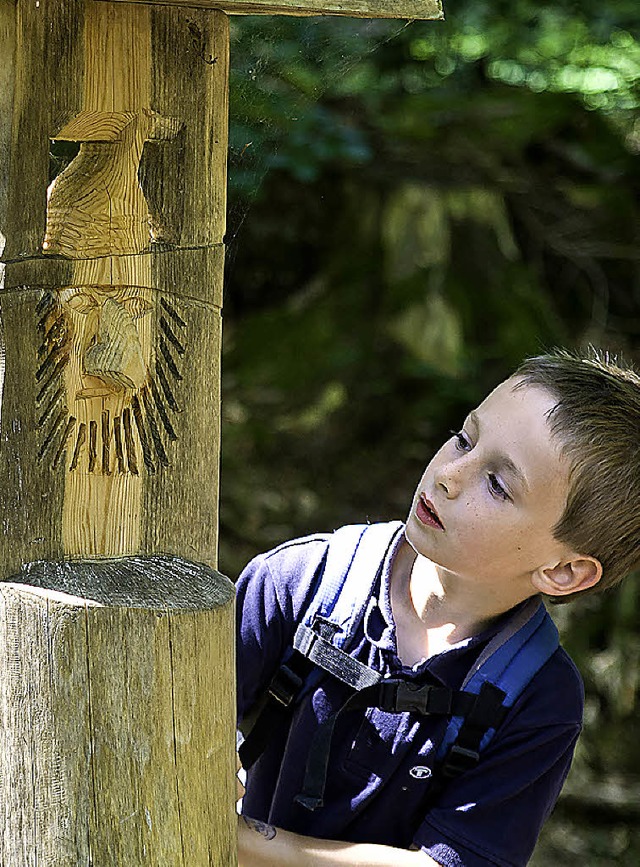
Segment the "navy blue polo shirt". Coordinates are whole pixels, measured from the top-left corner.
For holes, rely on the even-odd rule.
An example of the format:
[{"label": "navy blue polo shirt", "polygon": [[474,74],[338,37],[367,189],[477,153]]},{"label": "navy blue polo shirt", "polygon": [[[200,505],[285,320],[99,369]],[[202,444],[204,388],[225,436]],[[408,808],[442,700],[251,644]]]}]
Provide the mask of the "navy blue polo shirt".
[{"label": "navy blue polo shirt", "polygon": [[[320,723],[346,702],[351,689],[326,674],[296,708],[290,726],[271,732],[266,750],[249,771],[242,812],[252,817],[310,837],[382,844],[404,848],[417,845],[444,867],[485,867],[489,864],[517,867],[528,862],[541,827],[553,807],[569,768],[582,721],[583,693],[581,677],[563,649],[559,648],[522,693],[482,756],[478,767],[451,781],[434,804],[426,806],[431,768],[447,720],[410,713],[392,714],[374,708],[346,713],[339,717],[333,739],[323,807],[311,812],[293,801],[302,790],[310,739]],[[289,542],[251,561],[238,579],[238,717],[241,721],[263,694],[292,642],[296,626],[303,617],[315,579],[325,558],[330,535],[317,535]],[[350,654],[386,675],[422,684],[437,684],[459,689],[470,667],[501,624],[411,667],[404,667],[396,654],[395,627],[390,605],[389,582],[391,563],[404,534],[401,527],[383,563],[370,563],[380,575]]]}]

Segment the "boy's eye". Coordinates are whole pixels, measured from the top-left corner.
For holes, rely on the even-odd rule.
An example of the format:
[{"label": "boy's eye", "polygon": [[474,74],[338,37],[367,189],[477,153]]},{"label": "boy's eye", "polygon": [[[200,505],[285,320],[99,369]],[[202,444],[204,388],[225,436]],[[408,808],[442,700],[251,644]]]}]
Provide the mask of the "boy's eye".
[{"label": "boy's eye", "polygon": [[505,500],[509,500],[510,496],[507,490],[503,486],[496,475],[492,473],[488,473],[488,485],[491,493],[500,498]]},{"label": "boy's eye", "polygon": [[468,451],[472,448],[472,444],[463,430],[457,432],[455,431],[451,431],[452,435],[456,442],[455,443],[457,449],[461,451]]}]

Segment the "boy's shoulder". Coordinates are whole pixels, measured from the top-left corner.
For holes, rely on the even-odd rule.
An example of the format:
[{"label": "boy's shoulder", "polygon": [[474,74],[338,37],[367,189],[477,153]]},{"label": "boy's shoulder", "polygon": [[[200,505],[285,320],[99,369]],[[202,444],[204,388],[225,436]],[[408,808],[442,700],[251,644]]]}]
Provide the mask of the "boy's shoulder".
[{"label": "boy's shoulder", "polygon": [[572,725],[581,726],[584,706],[584,686],[582,677],[575,664],[565,649],[560,645],[524,691],[517,705],[517,709],[523,712],[530,727],[549,726],[551,720],[555,726]]},{"label": "boy's shoulder", "polygon": [[268,563],[284,561],[294,561],[315,556],[321,557],[325,551],[332,536],[332,532],[320,532],[288,540],[265,552],[258,555],[255,559]]},{"label": "boy's shoulder", "polygon": [[366,533],[368,538],[388,539],[399,532],[404,526],[403,522],[396,520],[387,522],[347,524],[328,532],[318,532],[282,542],[272,549],[257,556],[265,560],[294,558],[315,553],[320,554],[330,546],[334,547],[353,548],[357,547]]},{"label": "boy's shoulder", "polygon": [[[372,524],[349,524],[332,531],[316,533],[283,542],[272,549],[255,557],[247,567],[252,569],[268,567],[278,579],[286,583],[287,579],[298,578],[300,572],[315,574],[321,573],[330,554],[331,558],[330,567],[332,572],[348,570],[358,549],[359,556],[373,563],[386,553],[391,540],[400,533],[405,524],[399,521],[391,521]],[[365,537],[367,542],[366,549],[362,544]]]},{"label": "boy's shoulder", "polygon": [[[334,602],[341,598],[344,604],[350,600],[349,609],[356,609],[366,601],[381,564],[393,541],[402,531],[404,525],[400,520],[386,523],[346,525],[332,532],[317,533],[283,542],[271,550],[256,556],[245,568],[240,576],[237,586],[242,602],[247,594],[269,600],[279,608],[286,618],[298,622],[311,610],[328,607],[332,611]],[[346,576],[350,576],[349,587],[344,587]]]}]

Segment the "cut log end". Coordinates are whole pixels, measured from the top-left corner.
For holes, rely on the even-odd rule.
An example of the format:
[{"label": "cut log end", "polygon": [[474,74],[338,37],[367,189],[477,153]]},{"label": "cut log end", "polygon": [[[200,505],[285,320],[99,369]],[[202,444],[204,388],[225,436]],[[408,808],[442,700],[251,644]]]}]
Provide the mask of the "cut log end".
[{"label": "cut log end", "polygon": [[233,583],[222,574],[206,565],[195,563],[174,556],[154,555],[122,558],[54,562],[41,561],[25,564],[20,574],[2,582],[23,586],[23,590],[41,596],[48,591],[78,598],[89,604],[157,610],[181,610],[204,611],[224,606],[232,600],[234,593]]}]

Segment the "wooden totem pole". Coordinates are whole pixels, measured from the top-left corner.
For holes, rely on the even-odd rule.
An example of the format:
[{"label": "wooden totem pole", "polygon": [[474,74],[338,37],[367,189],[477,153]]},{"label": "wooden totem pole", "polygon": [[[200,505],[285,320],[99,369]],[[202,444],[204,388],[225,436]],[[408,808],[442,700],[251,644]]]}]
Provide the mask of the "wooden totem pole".
[{"label": "wooden totem pole", "polygon": [[219,423],[219,369],[227,155],[228,13],[339,14],[367,17],[440,18],[439,0],[167,0],[163,5],[96,0],[0,0],[0,232],[6,237],[4,286],[0,294],[4,359],[0,441],[0,819],[0,867],[235,866],[234,767],[233,585],[216,571]]}]

